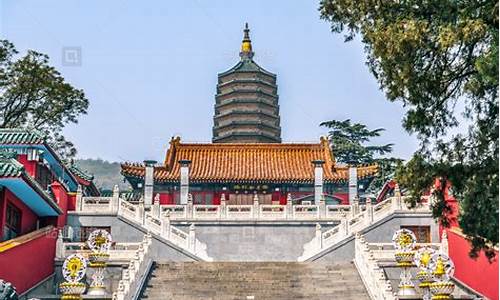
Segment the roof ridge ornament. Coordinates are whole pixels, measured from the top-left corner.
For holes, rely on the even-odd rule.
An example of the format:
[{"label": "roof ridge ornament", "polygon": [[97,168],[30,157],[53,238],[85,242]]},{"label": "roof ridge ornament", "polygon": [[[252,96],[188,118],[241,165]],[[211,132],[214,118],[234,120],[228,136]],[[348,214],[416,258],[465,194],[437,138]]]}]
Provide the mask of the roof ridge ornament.
[{"label": "roof ridge ornament", "polygon": [[250,30],[248,26],[248,23],[245,23],[244,36],[242,42],[240,56],[242,60],[247,59],[252,59],[254,55],[254,51],[253,53],[252,48],[251,40],[249,34]]}]

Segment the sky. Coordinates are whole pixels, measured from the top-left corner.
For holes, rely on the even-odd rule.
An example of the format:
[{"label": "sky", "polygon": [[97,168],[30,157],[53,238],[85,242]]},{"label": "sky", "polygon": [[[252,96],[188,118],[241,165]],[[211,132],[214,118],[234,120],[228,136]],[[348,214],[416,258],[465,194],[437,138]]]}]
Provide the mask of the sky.
[{"label": "sky", "polygon": [[323,121],[348,119],[365,124],[370,128],[384,127],[386,131],[372,143],[395,143],[393,156],[409,158],[418,146],[416,138],[407,134],[400,124],[405,111],[401,103],[388,101],[365,64],[366,55],[359,39],[344,44],[343,35],[331,33],[328,23],[320,19],[318,9],[319,1],[259,0],[249,1],[187,0],[159,1],[88,0],[84,1],[62,0],[0,0],[0,37],[10,40],[22,54],[32,49],[49,55],[51,64],[74,86],[84,90],[90,102],[88,114],[79,117],[79,123],[65,127],[65,136],[77,146],[79,158],[100,158],[112,161],[142,161],[146,159],[163,160],[170,138],[179,134],[183,141],[207,142],[211,140],[217,76],[237,63],[244,23],[248,21],[256,63],[277,75],[283,142],[316,142],[328,131],[318,125]]}]

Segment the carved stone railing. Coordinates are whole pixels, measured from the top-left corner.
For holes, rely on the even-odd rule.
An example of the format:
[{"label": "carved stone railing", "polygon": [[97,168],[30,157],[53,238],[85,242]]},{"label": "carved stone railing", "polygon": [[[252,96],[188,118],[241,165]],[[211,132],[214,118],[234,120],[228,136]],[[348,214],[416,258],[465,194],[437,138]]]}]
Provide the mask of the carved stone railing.
[{"label": "carved stone railing", "polygon": [[189,228],[189,232],[186,233],[170,224],[170,210],[162,211],[158,203],[154,204],[151,208],[145,209],[142,203],[136,204],[132,204],[125,200],[120,199],[120,204],[118,214],[119,215],[143,227],[151,233],[158,235],[188,252],[189,252],[203,260],[208,261],[213,260],[208,255],[206,251],[206,246],[195,238],[195,228],[193,223]]},{"label": "carved stone railing", "polygon": [[148,268],[150,268],[152,263],[152,258],[150,248],[152,241],[151,235],[149,233],[144,236],[143,242],[139,243],[138,247],[129,263],[128,268],[122,270],[121,280],[119,281],[117,290],[113,293],[112,298],[114,300],[127,300],[136,298],[135,296],[138,294],[142,284],[148,275]]},{"label": "carved stone railing", "polygon": [[376,300],[396,300],[397,298],[395,293],[392,288],[391,283],[386,277],[382,268],[377,264],[377,258],[372,251],[362,235],[356,233],[355,240],[355,257],[354,262],[356,267],[369,294],[371,299]]},{"label": "carved stone railing", "polygon": [[[198,205],[189,203],[182,205],[178,204],[172,205],[162,205],[158,204],[153,204],[151,208],[142,208],[147,212],[149,212],[157,217],[168,212],[171,220],[260,220],[264,221],[277,220],[315,220],[340,221],[343,215],[353,215],[353,205],[325,205],[324,203],[316,205],[293,205],[290,203],[286,205],[272,205],[255,203],[250,205]],[[109,197],[81,197],[77,211],[86,213],[105,214],[113,214],[118,213],[133,218],[138,214],[142,214],[143,210],[139,211],[139,203],[131,203],[121,198]],[[358,208],[358,213],[365,211],[365,206],[361,204]],[[379,208],[374,213],[379,214]]]},{"label": "carved stone railing", "polygon": [[[405,204],[402,196],[387,199],[375,205],[367,202],[366,206],[350,207],[349,213],[345,213],[345,207],[339,208],[342,213],[339,225],[321,233],[321,227],[318,223],[315,236],[311,241],[305,244],[303,253],[297,260],[304,261],[314,256],[323,250],[332,246],[338,243],[349,236],[351,236],[355,233],[360,231],[374,223],[388,216],[396,211],[413,212],[429,212],[430,208],[426,206],[410,209]],[[331,207],[326,210],[333,210]]]},{"label": "carved stone railing", "polygon": [[[91,252],[86,243],[80,242],[62,242],[57,244],[56,257],[62,259],[72,254],[81,254],[86,258]],[[109,251],[110,257],[110,261],[117,260],[128,260],[132,259],[139,246],[140,243],[115,243]]]}]

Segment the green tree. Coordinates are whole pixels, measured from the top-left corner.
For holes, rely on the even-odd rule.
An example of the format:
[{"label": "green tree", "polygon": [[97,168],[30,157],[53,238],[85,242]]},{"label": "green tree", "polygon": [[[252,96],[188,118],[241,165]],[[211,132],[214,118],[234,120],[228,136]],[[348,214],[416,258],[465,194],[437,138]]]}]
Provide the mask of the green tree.
[{"label": "green tree", "polygon": [[50,66],[48,56],[31,50],[24,56],[18,57],[18,53],[13,44],[6,40],[0,40],[0,128],[11,128],[18,127],[38,129],[46,134],[50,142],[61,155],[66,158],[72,157],[76,154],[76,150],[71,142],[67,141],[62,134],[63,127],[69,123],[76,123],[79,115],[86,114],[89,103],[82,90],[77,89],[65,81],[61,75],[54,67]]},{"label": "green tree", "polygon": [[[347,42],[360,33],[367,57],[367,65],[378,81],[390,101],[399,101],[408,109],[402,125],[411,133],[416,133],[422,145],[404,171],[398,172],[400,182],[410,189],[414,201],[418,201],[436,178],[452,183],[454,193],[460,203],[461,209],[459,223],[464,233],[470,237],[473,247],[472,256],[481,248],[491,255],[492,246],[498,245],[498,74],[498,1],[446,0],[418,1],[322,0],[320,4],[321,17],[331,23],[333,32],[344,33]],[[446,214],[449,209],[444,202],[443,189],[437,189],[436,195],[440,201],[434,206],[433,214],[446,225]],[[457,105],[465,108],[463,116],[467,121],[467,130],[451,135],[450,128],[459,126]]]},{"label": "green tree", "polygon": [[337,162],[349,164],[356,164],[377,163],[379,166],[379,176],[373,180],[368,190],[377,191],[381,188],[385,181],[391,177],[402,160],[395,158],[376,158],[377,155],[384,155],[392,152],[393,144],[377,145],[366,145],[372,138],[380,136],[385,129],[379,128],[373,130],[368,129],[366,125],[359,123],[351,123],[350,118],[343,121],[333,120],[319,124],[329,129],[328,135],[331,147]]}]

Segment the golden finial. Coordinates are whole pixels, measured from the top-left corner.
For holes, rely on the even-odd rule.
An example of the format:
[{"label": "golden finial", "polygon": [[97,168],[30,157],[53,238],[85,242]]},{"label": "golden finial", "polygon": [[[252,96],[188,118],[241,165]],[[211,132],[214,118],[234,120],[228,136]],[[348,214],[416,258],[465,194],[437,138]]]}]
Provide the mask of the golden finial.
[{"label": "golden finial", "polygon": [[439,257],[437,258],[436,267],[433,273],[437,276],[442,276],[446,274],[445,266],[444,265],[443,261],[441,257]]},{"label": "golden finial", "polygon": [[420,264],[423,266],[428,266],[429,262],[431,258],[431,255],[429,251],[424,251],[426,252],[423,252],[421,257],[420,260]]},{"label": "golden finial", "polygon": [[252,58],[254,53],[253,54],[251,42],[249,35],[250,30],[248,27],[248,23],[245,23],[244,36],[243,40],[242,41],[240,56],[242,58]]}]

